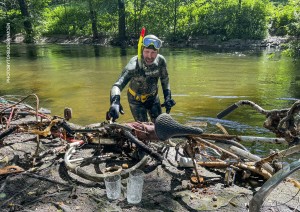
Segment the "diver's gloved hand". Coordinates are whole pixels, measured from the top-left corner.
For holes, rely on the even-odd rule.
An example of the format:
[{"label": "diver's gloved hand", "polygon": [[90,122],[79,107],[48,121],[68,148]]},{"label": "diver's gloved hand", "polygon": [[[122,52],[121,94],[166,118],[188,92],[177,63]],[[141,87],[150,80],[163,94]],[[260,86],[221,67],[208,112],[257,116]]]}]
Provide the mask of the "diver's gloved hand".
[{"label": "diver's gloved hand", "polygon": [[171,91],[168,89],[164,90],[163,91],[165,101],[161,106],[166,108],[166,113],[170,113],[171,109],[176,103],[172,98],[171,95]]},{"label": "diver's gloved hand", "polygon": [[113,123],[116,119],[120,118],[119,117],[119,113],[124,114],[123,108],[120,102],[120,95],[116,95],[112,97],[111,98],[111,105],[109,111],[108,111],[106,119],[109,120],[112,118]]}]

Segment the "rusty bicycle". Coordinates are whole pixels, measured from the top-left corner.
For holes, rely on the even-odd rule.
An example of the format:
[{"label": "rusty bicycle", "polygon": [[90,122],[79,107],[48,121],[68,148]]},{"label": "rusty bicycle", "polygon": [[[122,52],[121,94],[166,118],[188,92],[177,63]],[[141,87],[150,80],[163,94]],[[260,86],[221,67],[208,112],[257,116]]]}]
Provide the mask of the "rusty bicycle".
[{"label": "rusty bicycle", "polygon": [[[263,126],[273,132],[277,137],[285,139],[289,147],[281,151],[278,151],[258,161],[257,164],[262,164],[266,162],[271,162],[275,160],[286,158],[289,156],[300,152],[300,101],[295,101],[290,108],[280,109],[266,110],[254,102],[247,100],[242,100],[233,104],[217,115],[218,118],[222,118],[241,106],[250,106],[258,112],[266,116],[266,119]],[[300,177],[300,159],[286,164],[283,167],[264,183],[262,187],[258,190],[249,203],[249,211],[254,212],[262,210],[265,207],[270,207],[279,210],[285,210],[288,208],[299,211],[300,185],[299,181]]]}]

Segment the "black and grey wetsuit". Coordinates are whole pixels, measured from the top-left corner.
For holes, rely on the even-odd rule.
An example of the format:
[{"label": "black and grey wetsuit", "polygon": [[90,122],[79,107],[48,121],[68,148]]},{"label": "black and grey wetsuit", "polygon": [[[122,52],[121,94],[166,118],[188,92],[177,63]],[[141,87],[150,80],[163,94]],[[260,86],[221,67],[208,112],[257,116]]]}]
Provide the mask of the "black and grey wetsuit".
[{"label": "black and grey wetsuit", "polygon": [[130,82],[127,94],[130,107],[133,116],[136,121],[148,122],[147,113],[148,112],[151,118],[151,121],[154,121],[157,116],[162,113],[160,102],[158,95],[158,81],[160,78],[162,90],[170,89],[169,80],[166,62],[165,58],[162,55],[158,54],[154,62],[150,66],[142,65],[144,67],[139,68],[137,56],[133,57],[125,67],[118,79],[114,84],[111,90],[111,96],[120,95],[121,92],[129,82]]}]

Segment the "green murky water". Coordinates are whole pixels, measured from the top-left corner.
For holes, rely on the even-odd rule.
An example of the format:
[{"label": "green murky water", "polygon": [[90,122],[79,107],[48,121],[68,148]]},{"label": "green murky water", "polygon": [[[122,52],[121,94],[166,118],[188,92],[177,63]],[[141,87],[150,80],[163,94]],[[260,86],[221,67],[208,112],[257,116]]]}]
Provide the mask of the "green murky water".
[{"label": "green murky water", "polygon": [[[290,107],[296,99],[300,99],[300,67],[290,59],[282,57],[276,50],[220,51],[213,51],[189,49],[177,49],[163,48],[160,53],[164,55],[167,61],[173,97],[177,103],[170,113],[180,123],[206,121],[213,124],[220,122],[230,132],[242,134],[265,134],[266,130],[262,126],[265,117],[249,107],[240,107],[220,121],[215,118],[217,114],[228,106],[240,100],[250,100],[258,104],[267,110]],[[138,52],[133,47],[125,49],[84,45],[12,45],[10,47],[10,70],[7,74],[6,45],[0,45],[0,95],[21,95],[26,96],[34,92],[40,97],[40,105],[51,110],[53,115],[63,115],[64,107],[70,107],[73,111],[73,122],[84,125],[104,121],[106,112],[109,106],[109,90],[130,58]],[[125,115],[120,117],[119,122],[133,121],[127,102],[126,89],[123,90],[121,101],[125,110]],[[275,56],[270,58],[271,52],[275,52]],[[6,81],[9,74],[9,83]]]}]

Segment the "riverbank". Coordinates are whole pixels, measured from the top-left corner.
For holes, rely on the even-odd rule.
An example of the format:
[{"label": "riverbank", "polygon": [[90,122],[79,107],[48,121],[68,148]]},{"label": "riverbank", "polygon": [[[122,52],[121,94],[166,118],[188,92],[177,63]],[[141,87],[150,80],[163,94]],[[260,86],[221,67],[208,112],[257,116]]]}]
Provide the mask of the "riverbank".
[{"label": "riverbank", "polygon": [[[192,38],[191,36],[188,40],[179,39],[175,41],[165,41],[163,46],[172,47],[178,47],[182,48],[187,47],[195,48],[210,47],[216,49],[236,49],[259,48],[280,48],[281,44],[287,43],[293,39],[292,37],[287,37],[269,36],[262,40],[253,40],[233,39],[225,41],[214,37],[198,37]],[[77,44],[96,45],[107,46],[112,45],[114,46],[119,44],[111,38],[100,38],[96,40],[93,40],[92,37],[80,36],[55,35],[50,37],[42,37],[36,40],[36,44]],[[11,38],[11,43],[24,43],[24,36],[21,34],[17,34]],[[137,39],[132,39],[125,44],[131,46],[137,46]]]}]

